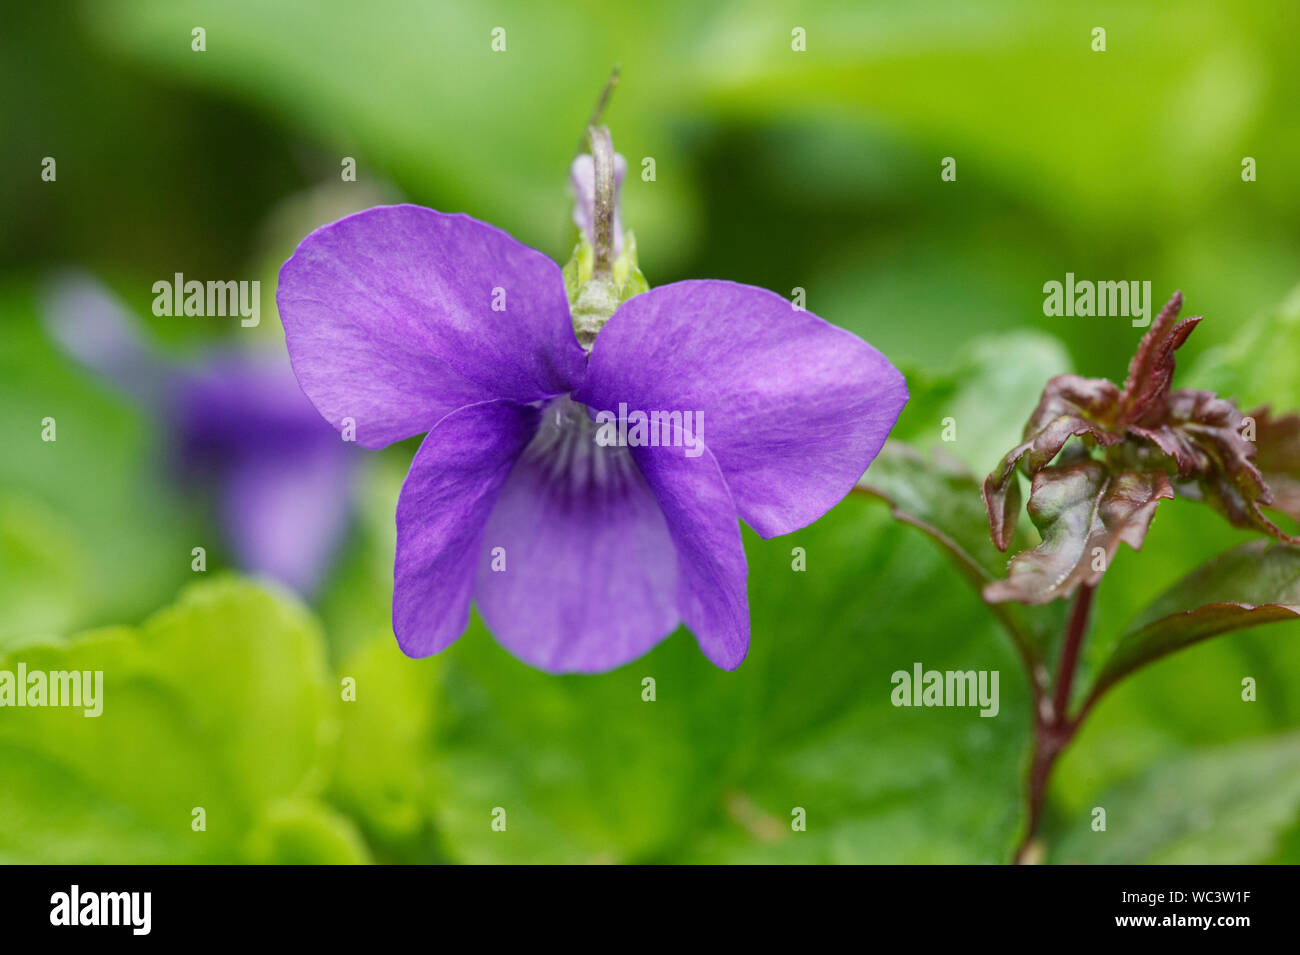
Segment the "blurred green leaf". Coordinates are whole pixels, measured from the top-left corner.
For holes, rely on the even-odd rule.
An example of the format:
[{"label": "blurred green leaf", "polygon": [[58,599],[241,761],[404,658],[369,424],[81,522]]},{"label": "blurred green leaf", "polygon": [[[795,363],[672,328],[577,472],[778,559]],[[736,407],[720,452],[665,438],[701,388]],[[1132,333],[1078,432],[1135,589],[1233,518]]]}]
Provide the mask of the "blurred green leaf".
[{"label": "blurred green leaf", "polygon": [[313,799],[290,798],[269,804],[260,823],[245,839],[242,852],[249,862],[259,864],[314,865],[361,864],[371,861],[368,848],[350,820]]},{"label": "blurred green leaf", "polygon": [[3,493],[0,497],[0,607],[5,608],[0,618],[0,651],[21,641],[63,633],[85,613],[89,597],[85,583],[88,559],[70,529],[38,501],[26,496]]},{"label": "blurred green leaf", "polygon": [[[1014,834],[1017,749],[1025,740],[998,719],[980,719],[971,711],[923,711],[900,720],[899,713],[866,705],[831,727],[772,754],[749,785],[731,790],[724,798],[726,821],[697,835],[687,849],[687,860],[706,863],[945,864],[1001,863],[1010,857],[1009,837]],[[807,831],[792,831],[793,810],[806,812]]]},{"label": "blurred green leaf", "polygon": [[[1002,578],[1007,559],[994,545],[989,532],[988,518],[978,484],[959,462],[947,458],[945,451],[937,448],[928,459],[908,446],[890,439],[857,486],[859,490],[875,495],[888,504],[894,517],[920,530],[941,548],[977,594],[982,595],[987,585]],[[1059,631],[1059,614],[1048,608],[1030,608],[1012,603],[988,604],[988,610],[1026,651],[1037,655],[1048,638]],[[1024,551],[1035,544],[1023,527],[1018,530],[1013,548]]]},{"label": "blurred green leaf", "polygon": [[[632,176],[624,190],[625,220],[643,239],[643,258],[654,273],[689,250],[696,216],[690,178],[671,172],[682,168],[680,142],[664,133],[661,104],[679,100],[687,80],[663,62],[675,58],[679,32],[694,18],[691,6],[681,3],[653,10],[589,5],[545,9],[515,1],[490,9],[468,4],[394,3],[384,13],[341,0],[264,4],[251,0],[223,0],[178,6],[125,2],[89,6],[87,11],[96,34],[110,46],[175,75],[266,106],[337,153],[358,157],[360,180],[384,174],[420,199],[494,223],[563,262],[570,249],[570,200],[566,192],[568,169],[595,102],[614,64],[622,63],[624,79],[606,114],[616,149],[629,157],[656,156],[660,174],[651,186]],[[190,30],[198,23],[207,29],[207,52],[197,55],[190,49]],[[504,28],[506,50],[493,52],[493,29]],[[338,178],[338,158],[320,174]]]},{"label": "blurred green leaf", "polygon": [[[581,4],[543,10],[511,1],[486,9],[460,4],[394,4],[384,17],[346,2],[258,4],[250,1],[169,5],[130,0],[93,6],[98,31],[115,47],[194,81],[223,85],[272,106],[323,138],[365,146],[400,179],[480,190],[479,181],[517,184],[507,192],[530,208],[541,202],[538,171],[567,161],[610,66],[621,61],[624,77],[613,103],[615,141],[629,156],[658,155],[663,170],[678,157],[660,119],[666,105],[740,117],[805,117],[811,102],[863,122],[887,124],[932,147],[936,183],[939,156],[957,155],[967,173],[1023,195],[1061,225],[1103,235],[1149,226],[1153,215],[1189,217],[1231,189],[1255,132],[1287,108],[1275,85],[1296,52],[1284,2],[1263,3],[1246,17],[1227,4],[1201,4],[1190,10],[1115,3],[1104,9],[1110,44],[1104,54],[1092,51],[1091,22],[1063,19],[1051,9],[1014,2],[996,19],[952,0],[913,9],[862,2],[726,5],[705,12],[688,2],[661,3],[645,10]],[[1294,196],[1260,176],[1252,209],[1280,198],[1294,208]],[[188,47],[189,28],[206,22],[210,40],[201,67]],[[1106,116],[1104,134],[1079,134],[1079,115]],[[807,52],[791,51],[791,27],[807,30]],[[506,29],[507,51],[491,51],[491,29]],[[507,197],[484,193],[476,205],[501,208]],[[1221,166],[1226,169],[1218,189],[1198,187]],[[1277,160],[1294,172],[1293,150],[1277,149]],[[472,95],[451,95],[473,76]],[[455,130],[458,149],[445,149],[447,130]],[[661,244],[657,222],[645,247]],[[1277,131],[1282,143],[1295,143],[1293,131]]]},{"label": "blurred green leaf", "polygon": [[[994,545],[989,533],[987,516],[976,480],[962,465],[938,449],[927,458],[907,445],[892,440],[887,443],[859,483],[859,488],[879,497],[891,506],[897,518],[918,527],[952,555],[963,573],[977,588],[1001,576],[1005,569],[1006,558]],[[1021,527],[1016,544],[1017,549],[1033,546],[1029,536]]]},{"label": "blurred green leaf", "polygon": [[[365,852],[349,827],[312,800],[324,782],[323,758],[336,730],[319,630],[297,602],[233,578],[190,586],[175,606],[158,613],[140,627],[93,631],[58,645],[28,646],[0,658],[0,669],[15,671],[20,661],[30,671],[103,671],[102,714],[88,718],[82,708],[29,707],[4,710],[0,725],[0,855],[10,862],[106,863],[118,862],[357,861]],[[193,808],[206,811],[206,831],[191,830]]]},{"label": "blurred green leaf", "polygon": [[[0,456],[0,485],[27,512],[4,524],[10,545],[61,553],[69,563],[43,580],[38,589],[49,590],[74,573],[78,577],[72,590],[62,589],[63,600],[40,600],[35,588],[17,603],[25,609],[0,625],[7,632],[52,633],[137,615],[165,600],[189,571],[190,549],[204,541],[192,516],[182,511],[176,494],[164,484],[166,461],[149,436],[149,426],[137,410],[99,383],[88,383],[52,344],[37,321],[31,289],[24,285],[0,285],[0,321],[4,322],[5,347],[0,353],[0,432],[8,436],[7,452]],[[43,441],[44,421],[53,418],[55,440]],[[25,574],[14,567],[3,579],[15,581]],[[34,532],[46,538],[40,545],[27,536]],[[21,546],[15,539],[19,534],[29,540]]]},{"label": "blurred green leaf", "polygon": [[910,443],[923,450],[937,446],[960,461],[975,475],[981,478],[995,467],[1006,449],[1021,443],[1024,424],[1033,412],[1049,379],[1070,371],[1070,357],[1058,340],[1041,332],[1021,331],[981,336],[965,346],[951,366],[942,371],[908,370],[907,378],[911,397],[891,436]]},{"label": "blurred green leaf", "polygon": [[1260,405],[1269,405],[1279,413],[1300,410],[1300,377],[1296,368],[1296,356],[1300,354],[1300,287],[1296,287],[1283,302],[1235,328],[1231,340],[1207,350],[1191,367],[1186,378],[1189,385],[1217,392],[1220,396],[1234,400],[1247,413]]},{"label": "blurred green leaf", "polygon": [[1095,697],[1138,668],[1201,640],[1257,625],[1300,617],[1300,549],[1260,540],[1238,546],[1196,570],[1156,599],[1116,644],[1099,675],[1091,694]]},{"label": "blurred green leaf", "polygon": [[330,791],[331,799],[359,820],[376,841],[397,852],[424,837],[429,818],[427,799],[431,787],[429,757],[439,697],[440,660],[411,660],[401,652],[391,632],[386,629],[356,650],[338,669],[340,680],[350,680],[354,699],[343,698],[340,735]]},{"label": "blurred green leaf", "polygon": [[1300,809],[1300,735],[1293,732],[1278,737],[1204,749],[1162,761],[1098,797],[1096,805],[1106,810],[1106,831],[1091,831],[1092,813],[1081,813],[1064,827],[1064,835],[1051,851],[1051,861],[1065,863],[1124,864],[1248,864],[1268,861],[1277,854]]}]

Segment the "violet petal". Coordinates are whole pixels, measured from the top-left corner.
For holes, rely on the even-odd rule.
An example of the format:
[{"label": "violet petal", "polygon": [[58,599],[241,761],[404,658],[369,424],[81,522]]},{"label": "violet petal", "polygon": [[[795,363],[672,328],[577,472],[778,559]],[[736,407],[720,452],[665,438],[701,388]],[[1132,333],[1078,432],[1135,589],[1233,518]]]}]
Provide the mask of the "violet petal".
[{"label": "violet petal", "polygon": [[661,286],[631,298],[619,308],[594,342],[587,378],[574,397],[596,410],[616,411],[621,401],[631,410],[703,411],[703,440],[717,460],[741,517],[764,537],[786,534],[813,522],[847,494],[877,454],[908,398],[903,376],[873,346],[766,290],[719,280],[699,280]]},{"label": "violet petal", "polygon": [[396,515],[397,538],[394,574],[393,630],[406,655],[419,658],[441,651],[457,639],[466,628],[479,550],[488,518],[516,459],[536,433],[540,412],[534,408],[501,400],[462,407],[443,418],[428,434],[415,455],[399,496]]},{"label": "violet petal", "polygon": [[357,443],[373,449],[428,430],[444,416],[466,405],[500,398],[527,404],[569,391],[583,375],[584,355],[574,336],[562,274],[556,263],[495,227],[464,215],[449,215],[413,205],[373,207],[310,233],[281,269],[277,301],[293,365],[300,385],[322,415],[339,430],[352,418]]},{"label": "violet petal", "polygon": [[475,595],[482,616],[496,639],[518,658],[549,672],[600,672],[637,659],[674,630],[678,622],[675,551],[662,511],[626,447],[601,447],[594,442],[595,428],[583,407],[564,397],[547,408],[539,430],[508,478],[484,534]]},{"label": "violet petal", "polygon": [[222,490],[223,523],[239,566],[246,572],[268,576],[305,595],[315,592],[345,530],[350,509],[348,500],[350,461],[338,438],[325,431],[330,441],[249,455],[228,470]]},{"label": "violet petal", "polygon": [[351,513],[350,488],[356,452],[328,427],[302,393],[282,356],[229,351],[212,355],[203,366],[177,374],[167,406],[172,447],[181,476],[211,484],[218,493],[223,530],[241,570],[274,578],[303,594],[313,593],[333,558]]},{"label": "violet petal", "polygon": [[718,462],[706,447],[699,457],[688,457],[679,447],[637,447],[631,452],[662,510],[678,556],[677,607],[706,657],[720,668],[731,670],[739,666],[748,651],[749,620],[746,590],[747,565],[734,503]]}]

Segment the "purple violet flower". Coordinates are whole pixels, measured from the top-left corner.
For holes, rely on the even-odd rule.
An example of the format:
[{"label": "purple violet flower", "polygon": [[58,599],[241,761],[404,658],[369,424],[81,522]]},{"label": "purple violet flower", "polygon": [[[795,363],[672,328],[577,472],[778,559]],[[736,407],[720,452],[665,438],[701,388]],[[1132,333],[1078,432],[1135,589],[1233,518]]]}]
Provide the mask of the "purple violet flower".
[{"label": "purple violet flower", "polygon": [[[294,370],[305,393],[334,428],[354,427],[357,443],[373,449],[425,432],[398,499],[393,625],[401,649],[414,658],[442,651],[465,631],[472,599],[496,640],[525,662],[551,672],[601,672],[638,658],[685,622],[712,663],[734,670],[749,646],[747,570],[738,517],[765,538],[790,533],[813,522],[847,494],[879,451],[908,397],[902,375],[873,346],[764,289],[723,281],[682,281],[612,303],[595,327],[588,354],[575,331],[585,293],[571,307],[561,269],[550,259],[483,221],[411,205],[375,207],[315,230],[282,267],[276,296]],[[595,244],[594,283],[610,283],[612,209],[583,203],[604,174],[604,197],[614,195],[612,149],[607,149],[586,186],[575,163],[579,224]],[[681,413],[658,446],[600,441],[602,422],[629,423],[637,412]]]},{"label": "purple violet flower", "polygon": [[215,492],[223,532],[238,566],[246,572],[272,578],[307,596],[315,591],[334,556],[348,522],[355,457],[337,435],[325,426],[294,380],[281,355],[220,351],[195,368],[170,361],[146,340],[121,303],[97,281],[77,272],[51,282],[45,297],[46,326],[65,351],[166,422],[169,445],[182,478],[207,485]]},{"label": "purple violet flower", "polygon": [[300,390],[281,355],[226,351],[210,357],[202,367],[176,373],[167,417],[183,475],[210,486],[215,491],[222,530],[238,566],[247,573],[269,577],[306,596],[314,594],[332,563],[349,524],[356,459],[352,449],[325,425]]}]

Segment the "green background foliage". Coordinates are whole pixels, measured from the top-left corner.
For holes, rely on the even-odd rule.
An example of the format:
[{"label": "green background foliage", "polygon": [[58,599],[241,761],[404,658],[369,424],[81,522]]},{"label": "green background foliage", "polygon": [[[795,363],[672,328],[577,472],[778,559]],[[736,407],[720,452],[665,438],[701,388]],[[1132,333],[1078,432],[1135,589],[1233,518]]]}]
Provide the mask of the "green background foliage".
[{"label": "green background foliage", "polygon": [[[1300,212],[1300,13],[1291,2],[1089,3],[1060,8],[1027,2],[611,3],[107,0],[14,8],[0,40],[0,119],[9,134],[0,166],[0,667],[104,669],[108,701],[100,719],[72,710],[0,710],[0,861],[987,862],[1007,860],[1022,826],[1021,789],[1030,726],[1027,687],[1007,639],[939,549],[876,501],[855,494],[810,528],[769,542],[747,533],[753,649],[737,673],[715,671],[681,630],[645,658],[606,675],[553,677],[530,669],[499,648],[478,621],[441,657],[407,661],[389,630],[394,504],[412,444],[365,456],[355,522],[325,587],[311,603],[230,571],[207,501],[168,479],[160,423],[61,354],[39,324],[37,287],[51,269],[75,264],[104,279],[167,350],[191,358],[223,343],[283,348],[271,294],[278,265],[313,226],[393,198],[476,215],[563,261],[570,250],[566,165],[612,63],[624,72],[606,118],[630,168],[623,207],[650,284],[707,276],[807,292],[808,309],[867,338],[907,371],[913,397],[895,434],[928,454],[950,414],[959,431],[942,449],[981,477],[1012,446],[1047,377],[1066,369],[1119,380],[1141,332],[1122,319],[1044,317],[1042,283],[1076,277],[1150,280],[1158,303],[1181,287],[1190,313],[1208,316],[1182,353],[1178,384],[1217,388],[1246,402],[1300,407],[1297,216]],[[1103,700],[1058,768],[1042,829],[1048,862],[1300,862],[1300,625],[1291,621],[1205,642],[1138,673]],[[1190,501],[1163,502],[1141,554],[1122,549],[1105,581],[1083,667],[1093,675],[1138,612],[1202,561],[1252,537]],[[174,274],[263,279],[263,325],[151,316],[151,283]],[[892,707],[890,674],[919,660],[929,669],[1000,669],[1001,713]],[[190,547],[209,545],[208,574],[190,572]],[[341,157],[357,158],[358,183],[339,181]],[[39,181],[41,157],[57,157],[57,183]],[[57,418],[58,442],[39,440],[44,416]],[[1241,181],[1243,156],[1258,160],[1258,182]],[[507,52],[489,50],[494,26],[507,28]],[[939,180],[944,156],[957,158],[957,182]],[[1090,830],[1094,806],[1107,808],[1108,831]],[[207,29],[207,52],[191,51],[192,27]],[[1107,28],[1107,52],[1090,50],[1094,26]],[[807,52],[790,50],[793,27],[807,30]],[[1257,702],[1241,701],[1242,678],[1257,680]],[[644,156],[656,159],[656,182],[638,177]],[[807,571],[791,570],[791,548],[806,549]],[[507,810],[507,832],[491,831],[493,808]],[[207,831],[190,829],[196,806],[207,810]],[[791,831],[794,808],[806,810],[807,832]],[[342,679],[356,680],[356,701],[341,700]],[[656,702],[642,701],[643,678],[656,680]]]}]

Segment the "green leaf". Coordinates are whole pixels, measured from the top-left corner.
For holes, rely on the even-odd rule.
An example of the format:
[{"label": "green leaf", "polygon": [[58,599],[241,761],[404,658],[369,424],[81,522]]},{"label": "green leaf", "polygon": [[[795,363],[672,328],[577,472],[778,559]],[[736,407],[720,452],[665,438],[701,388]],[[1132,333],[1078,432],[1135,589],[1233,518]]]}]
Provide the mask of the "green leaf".
[{"label": "green leaf", "polygon": [[[680,58],[679,30],[695,22],[696,11],[688,4],[638,12],[599,6],[543,9],[513,1],[491,13],[471,5],[400,3],[384,18],[342,0],[291,0],[271,6],[248,0],[201,4],[189,10],[127,0],[86,8],[91,30],[117,54],[137,58],[151,69],[211,85],[216,92],[262,105],[333,153],[353,155],[377,177],[388,177],[418,201],[436,202],[442,211],[466,211],[561,259],[570,251],[571,199],[566,187],[568,164],[615,58],[627,71],[656,79],[622,84],[606,112],[616,149],[630,157],[655,156],[661,168],[684,169],[681,142],[664,129],[665,103],[678,104],[691,88],[687,76],[656,68],[666,57]],[[625,218],[654,252],[656,267],[679,263],[690,250],[698,215],[689,177],[662,174],[652,186],[630,176],[623,192]],[[174,36],[188,37],[198,15],[210,39],[198,73],[189,43],[172,43]],[[505,29],[506,51],[492,52],[492,29]],[[442,94],[462,87],[473,76],[474,96]],[[594,57],[573,55],[577,50],[604,51]],[[337,67],[349,63],[348,78]]]},{"label": "green leaf", "polygon": [[76,624],[92,600],[85,584],[89,560],[69,527],[38,500],[26,495],[0,494],[0,605],[5,611],[0,617],[0,651],[33,639],[46,639]]},{"label": "green leaf", "polygon": [[1263,541],[1253,541],[1234,548],[1199,568],[1154,601],[1117,643],[1099,673],[1091,695],[1094,700],[1113,684],[1144,665],[1197,642],[1224,633],[1300,616],[1300,549]]},{"label": "green leaf", "polygon": [[[186,588],[176,605],[158,613],[140,627],[93,631],[59,644],[26,646],[0,658],[0,669],[14,672],[21,661],[28,671],[99,671],[103,673],[102,714],[92,718],[80,707],[25,707],[0,710],[0,858],[13,862],[99,863],[267,861],[285,859],[356,857],[358,844],[345,823],[330,819],[314,800],[323,783],[326,748],[336,731],[320,632],[297,602],[232,578]],[[196,806],[206,812],[206,832],[190,828]]]},{"label": "green leaf", "polygon": [[[754,778],[724,794],[725,821],[693,838],[686,858],[694,862],[737,864],[781,863],[858,864],[983,864],[1005,862],[1011,852],[1006,840],[1016,831],[1019,754],[1025,744],[1020,713],[1007,714],[1014,722],[1010,727],[1002,718],[982,719],[965,710],[898,710],[867,705],[813,734],[771,754]],[[797,807],[806,812],[807,831],[792,831],[792,812]]]},{"label": "green leaf", "polygon": [[952,366],[939,374],[911,368],[906,372],[911,397],[891,435],[925,451],[937,445],[976,474],[985,474],[994,466],[1002,449],[1020,441],[1021,425],[1038,402],[1045,381],[1069,370],[1069,356],[1056,338],[1038,332],[1018,331],[983,336],[967,345]]},{"label": "green leaf", "polygon": [[1300,353],[1300,286],[1296,286],[1282,303],[1235,328],[1229,341],[1206,350],[1188,371],[1188,380],[1197,387],[1209,389],[1234,400],[1244,407],[1271,405],[1281,411],[1300,410],[1300,376],[1296,372],[1295,356]]},{"label": "green leaf", "polygon": [[331,798],[361,822],[373,841],[395,852],[423,836],[432,819],[427,807],[431,784],[428,754],[433,739],[436,709],[440,698],[441,659],[411,660],[401,652],[390,629],[386,626],[339,667],[340,681],[350,679],[356,698],[342,701],[341,729],[330,792]]},{"label": "green leaf", "polygon": [[[964,576],[979,588],[1002,574],[1006,560],[991,541],[977,481],[962,465],[937,448],[928,458],[905,444],[890,439],[857,487],[880,498],[890,505],[895,517],[920,529],[943,547],[952,557]],[[1022,534],[1019,541],[1024,548],[1032,545],[1029,536]]]},{"label": "green leaf", "polygon": [[[888,504],[894,517],[920,530],[939,546],[978,595],[1002,575],[1006,561],[990,538],[985,510],[976,480],[962,465],[937,448],[928,459],[908,446],[890,439],[857,486],[860,491],[874,495]],[[1022,648],[1039,650],[1050,635],[1059,631],[1059,614],[1030,610],[1009,603],[989,604],[990,611]],[[1027,533],[1021,531],[1016,542],[1019,550],[1034,546]]]},{"label": "green leaf", "polygon": [[369,850],[350,820],[313,799],[291,798],[274,802],[268,806],[258,826],[245,839],[242,848],[247,861],[256,864],[329,865],[366,863],[370,861]]},{"label": "green leaf", "polygon": [[[1028,730],[1026,689],[1013,654],[971,590],[954,584],[949,566],[925,539],[895,522],[876,503],[851,498],[812,526],[773,542],[746,535],[752,632],[750,655],[735,673],[708,665],[688,633],[679,630],[646,657],[606,675],[557,677],[529,669],[496,645],[478,622],[446,653],[445,719],[437,725],[431,798],[441,841],[452,859],[474,862],[695,861],[879,861],[913,859],[992,862],[1006,859],[1019,822],[1016,793]],[[935,668],[1001,670],[1001,713],[989,720],[966,708],[912,710],[893,707],[891,674],[918,661]],[[808,831],[794,832],[790,824],[795,806],[807,810]],[[506,811],[506,831],[492,830],[492,810]],[[655,679],[656,701],[643,700],[645,678]],[[808,570],[793,569],[795,547],[803,548]],[[927,626],[915,625],[923,607]]]},{"label": "green leaf", "polygon": [[1162,761],[1134,778],[1092,798],[1091,803],[1106,810],[1106,831],[1091,830],[1092,813],[1081,813],[1066,825],[1057,824],[1058,840],[1049,839],[1051,861],[1072,864],[1248,864],[1268,861],[1277,854],[1300,809],[1300,734],[1291,733],[1277,737],[1204,749]]}]

